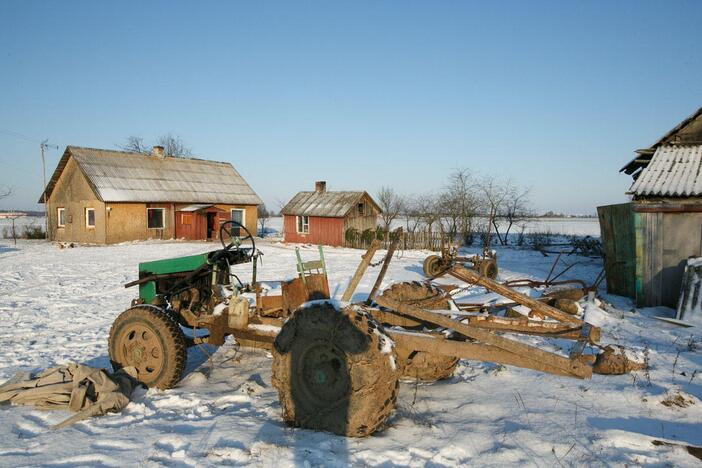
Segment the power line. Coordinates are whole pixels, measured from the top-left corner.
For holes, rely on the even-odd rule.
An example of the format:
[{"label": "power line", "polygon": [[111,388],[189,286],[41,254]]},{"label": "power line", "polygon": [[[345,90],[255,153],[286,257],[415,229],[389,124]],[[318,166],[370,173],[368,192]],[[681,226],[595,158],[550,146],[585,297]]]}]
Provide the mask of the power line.
[{"label": "power line", "polygon": [[0,132],[1,132],[30,142],[42,144],[42,140],[36,139],[15,131],[7,129],[1,128],[0,127]]}]

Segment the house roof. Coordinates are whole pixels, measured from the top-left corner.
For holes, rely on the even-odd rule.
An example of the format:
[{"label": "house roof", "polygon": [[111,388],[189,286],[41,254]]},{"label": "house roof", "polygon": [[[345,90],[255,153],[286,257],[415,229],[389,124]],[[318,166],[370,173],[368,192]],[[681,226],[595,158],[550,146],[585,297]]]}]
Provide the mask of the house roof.
[{"label": "house roof", "polygon": [[620,169],[620,171],[632,176],[636,179],[639,175],[638,171],[648,165],[657,148],[663,145],[670,144],[702,144],[702,106],[661,137],[652,145],[648,148],[636,150],[637,156]]},{"label": "house roof", "polygon": [[[193,159],[154,156],[138,153],[72,146],[68,146],[65,151],[45,190],[46,198],[50,196],[70,158],[74,159],[83,174],[99,199],[106,202],[159,202],[192,203],[212,203],[258,205],[263,203],[259,197],[230,163]],[[44,193],[38,202],[43,201]]]},{"label": "house roof", "polygon": [[702,145],[664,145],[657,148],[650,161],[631,186],[628,193],[637,196],[668,196],[672,197],[701,196],[702,192]]},{"label": "house roof", "polygon": [[294,215],[328,217],[344,217],[361,202],[365,195],[379,212],[382,211],[375,201],[364,191],[303,191],[296,194],[285,206],[281,211],[282,215]]}]

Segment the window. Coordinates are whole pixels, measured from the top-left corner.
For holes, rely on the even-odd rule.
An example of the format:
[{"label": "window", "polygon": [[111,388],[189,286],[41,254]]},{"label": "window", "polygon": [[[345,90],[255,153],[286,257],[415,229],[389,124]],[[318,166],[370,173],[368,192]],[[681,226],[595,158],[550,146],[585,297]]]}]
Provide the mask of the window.
[{"label": "window", "polygon": [[165,225],[165,208],[147,208],[147,228],[152,229],[163,229]]},{"label": "window", "polygon": [[298,216],[296,217],[297,225],[297,232],[300,233],[308,233],[309,231],[309,217],[307,216]]},{"label": "window", "polygon": [[192,214],[190,213],[182,213],[181,216],[181,224],[184,225],[191,225],[192,223]]},{"label": "window", "polygon": [[57,208],[57,226],[60,227],[65,227],[65,208]]},{"label": "window", "polygon": [[231,220],[240,223],[241,225],[245,225],[245,210],[243,209],[231,209]]},{"label": "window", "polygon": [[89,228],[94,228],[95,226],[95,212],[94,208],[86,208],[85,211],[85,215],[86,227]]},{"label": "window", "polygon": [[358,203],[357,208],[359,217],[360,216],[364,216],[365,212],[365,207],[364,203]]}]

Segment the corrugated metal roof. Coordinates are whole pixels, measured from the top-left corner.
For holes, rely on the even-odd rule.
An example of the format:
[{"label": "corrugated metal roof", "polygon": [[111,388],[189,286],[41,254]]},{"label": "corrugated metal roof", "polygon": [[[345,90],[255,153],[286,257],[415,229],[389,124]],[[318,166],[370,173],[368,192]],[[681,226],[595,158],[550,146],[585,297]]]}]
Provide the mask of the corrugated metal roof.
[{"label": "corrugated metal roof", "polygon": [[647,167],[644,168],[639,176],[630,188],[628,193],[638,196],[702,196],[702,177],[700,173],[702,169],[702,145],[688,145],[684,146],[672,145],[659,146]]},{"label": "corrugated metal roof", "polygon": [[285,206],[280,212],[285,215],[295,215],[329,217],[345,217],[361,200],[364,196],[368,196],[368,198],[378,211],[380,211],[379,207],[365,191],[324,191],[320,192],[314,191],[303,191],[295,195]]},{"label": "corrugated metal roof", "polygon": [[676,144],[681,145],[700,144],[700,129],[699,120],[702,116],[702,106],[693,113],[673,128],[667,132],[652,145],[648,148],[640,149],[636,151],[637,155],[623,167],[619,171],[631,175],[636,179],[639,175],[637,171],[647,166],[655,150],[660,146]]},{"label": "corrugated metal roof", "polygon": [[163,158],[138,153],[68,146],[55,172],[46,188],[47,198],[53,189],[69,158],[73,157],[90,184],[98,198],[107,202],[157,202],[245,204],[252,205],[262,204],[262,201],[230,163],[203,160],[168,157]]}]

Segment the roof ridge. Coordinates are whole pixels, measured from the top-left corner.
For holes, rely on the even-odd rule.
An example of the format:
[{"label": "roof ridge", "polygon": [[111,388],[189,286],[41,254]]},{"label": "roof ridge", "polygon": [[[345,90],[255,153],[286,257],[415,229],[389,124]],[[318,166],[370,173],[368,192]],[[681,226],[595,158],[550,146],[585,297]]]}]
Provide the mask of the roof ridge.
[{"label": "roof ridge", "polygon": [[[89,147],[73,145],[67,145],[66,149],[74,149],[94,151],[107,152],[120,154],[124,155],[145,156],[152,156],[151,153],[142,153],[131,151],[120,150],[101,148]],[[218,161],[214,160],[195,157],[173,156],[166,156],[169,158],[176,160],[185,160],[200,161],[214,163],[231,165],[233,166],[231,162],[223,161]]]}]

